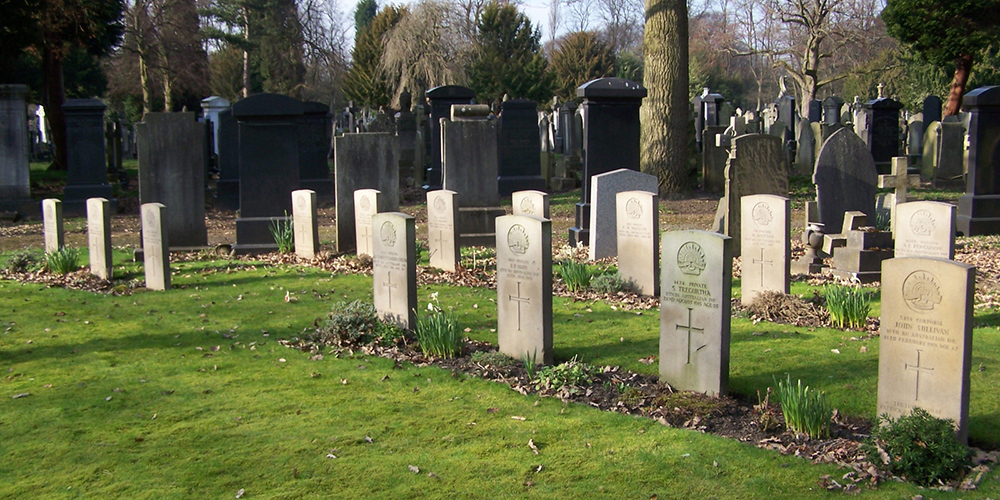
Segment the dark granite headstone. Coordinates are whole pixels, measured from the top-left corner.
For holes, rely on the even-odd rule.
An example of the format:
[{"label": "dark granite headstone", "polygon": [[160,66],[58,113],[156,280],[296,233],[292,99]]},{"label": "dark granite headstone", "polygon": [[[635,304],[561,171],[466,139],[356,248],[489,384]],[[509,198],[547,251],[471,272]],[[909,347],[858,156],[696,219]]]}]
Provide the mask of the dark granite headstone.
[{"label": "dark granite headstone", "polygon": [[561,149],[557,149],[557,152],[561,152],[564,156],[579,156],[582,150],[582,144],[578,143],[577,138],[581,136],[580,132],[577,128],[577,123],[576,118],[578,107],[576,103],[572,102],[567,102],[560,107],[559,112],[559,136],[561,139]]},{"label": "dark granite headstone", "polygon": [[703,115],[704,122],[702,132],[708,127],[717,126],[727,126],[727,123],[721,122],[720,117],[720,109],[725,99],[722,95],[716,93],[712,93],[702,97]]},{"label": "dark granite headstone", "polygon": [[830,136],[823,145],[817,158],[813,181],[816,185],[819,220],[830,233],[842,227],[844,215],[846,211],[861,211],[874,221],[877,174],[874,163],[866,145],[853,131],[847,128],[841,128]]},{"label": "dark granite headstone", "polygon": [[834,133],[838,130],[843,127],[841,120],[841,110],[845,101],[836,96],[830,96],[823,101],[822,132],[822,141],[826,140]]},{"label": "dark granite headstone", "polygon": [[427,164],[423,189],[428,191],[441,189],[442,185],[441,178],[441,162],[440,119],[444,118],[449,119],[451,115],[451,105],[456,104],[471,104],[475,95],[474,91],[465,87],[453,85],[446,85],[437,87],[427,90],[425,94],[430,106],[428,147]]},{"label": "dark granite headstone", "polygon": [[822,103],[819,99],[814,99],[809,101],[808,110],[808,122],[820,122],[822,118]]},{"label": "dark granite headstone", "polygon": [[394,120],[398,143],[398,158],[401,178],[410,178],[414,182],[422,178],[422,172],[416,172],[415,166],[417,143],[417,124],[415,115],[411,111],[411,93],[404,91],[400,97],[400,111],[394,115]]},{"label": "dark granite headstone", "polygon": [[879,98],[863,104],[868,113],[867,142],[876,165],[880,172],[888,173],[892,158],[900,155],[900,128],[899,117],[903,104],[892,99],[886,98]]},{"label": "dark granite headstone", "polygon": [[172,248],[207,246],[207,230],[205,224],[205,180],[207,165],[206,123],[196,121],[195,114],[191,112],[176,113],[145,113],[144,122],[136,124],[139,159],[139,204],[160,203],[166,206],[165,218],[162,222]]},{"label": "dark granite headstone", "polygon": [[499,116],[499,144],[498,187],[500,195],[505,196],[519,190],[545,190],[545,179],[541,176],[540,153],[540,144],[538,126],[537,102],[530,100],[517,99],[505,101],[501,104],[501,112]]},{"label": "dark granite headstone", "polygon": [[1000,234],[1000,146],[1000,86],[979,87],[965,95],[963,109],[970,113],[969,134],[968,168],[966,193],[959,198],[957,221],[958,231],[967,236],[991,234]]},{"label": "dark granite headstone", "polygon": [[217,184],[215,208],[224,210],[235,211],[239,209],[239,138],[237,121],[233,116],[232,107],[217,114],[219,125],[217,139],[218,148],[217,153],[217,163],[219,171],[219,177]]},{"label": "dark granite headstone", "polygon": [[775,102],[777,110],[777,117],[785,126],[787,131],[792,131],[796,130],[796,126],[798,119],[796,112],[796,102],[794,97],[786,95],[782,95]]},{"label": "dark granite headstone", "polygon": [[498,176],[498,127],[497,120],[480,116],[461,117],[456,115],[458,106],[454,106],[452,120],[441,122],[442,161],[442,182],[445,189],[456,192],[459,215],[456,228],[461,246],[490,246],[495,244],[495,218],[504,214],[504,209],[500,207],[497,182]]},{"label": "dark granite headstone", "polygon": [[639,108],[648,91],[638,83],[619,78],[600,78],[583,84],[577,90],[577,96],[585,98],[582,105],[586,127],[584,134],[584,170],[582,178],[583,186],[580,203],[576,204],[576,225],[569,230],[569,241],[571,246],[586,245],[589,240],[591,188],[591,176],[623,168],[639,170],[640,160],[640,133]]},{"label": "dark granite headstone", "polygon": [[235,103],[232,108],[233,115],[238,122],[239,138],[240,198],[240,217],[236,220],[237,242],[233,250],[239,253],[260,253],[278,250],[270,229],[272,223],[283,224],[288,222],[292,211],[291,192],[300,188],[299,138],[303,107],[300,101],[286,96],[266,93],[252,96]]},{"label": "dark granite headstone", "polygon": [[109,209],[113,214],[116,210],[116,201],[113,197],[113,190],[108,181],[105,158],[104,118],[105,104],[97,99],[68,99],[63,106],[66,124],[67,168],[67,184],[64,189],[63,208],[66,216],[86,216],[86,200],[90,198],[106,198],[111,204]]},{"label": "dark granite headstone", "polygon": [[331,181],[329,161],[332,127],[332,115],[329,110],[329,105],[318,102],[302,102],[304,112],[300,124],[299,146],[300,178],[301,188],[314,191],[319,200],[330,200],[334,198],[333,186]]},{"label": "dark granite headstone", "polygon": [[924,99],[922,108],[923,120],[923,128],[925,132],[929,125],[936,121],[942,121],[942,101],[937,95],[929,95]]},{"label": "dark granite headstone", "polygon": [[25,99],[29,88],[24,85],[0,85],[0,136],[3,140],[0,144],[0,210],[15,211],[25,214],[29,213],[38,216],[37,203],[32,201],[30,194],[29,171],[29,159],[30,149],[28,129],[27,110]]},{"label": "dark granite headstone", "polygon": [[693,116],[695,131],[695,140],[700,151],[701,150],[702,136],[702,131],[705,125],[703,103],[704,95],[696,95],[691,101],[691,111],[693,112]]},{"label": "dark granite headstone", "polygon": [[377,212],[394,212],[399,210],[399,175],[396,138],[394,134],[384,133],[343,134],[335,138],[335,187],[337,195],[336,204],[336,239],[337,251],[342,253],[356,249],[357,243],[354,197],[354,191],[361,189],[373,189],[381,191]]}]

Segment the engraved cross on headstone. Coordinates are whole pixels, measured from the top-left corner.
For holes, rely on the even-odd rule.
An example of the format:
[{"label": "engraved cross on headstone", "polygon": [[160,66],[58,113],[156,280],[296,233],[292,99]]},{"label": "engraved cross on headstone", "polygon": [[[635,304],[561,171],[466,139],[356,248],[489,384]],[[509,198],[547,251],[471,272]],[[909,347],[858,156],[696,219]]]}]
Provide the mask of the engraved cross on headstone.
[{"label": "engraved cross on headstone", "polygon": [[[692,324],[692,308],[688,308],[688,325],[676,325],[676,329],[681,330],[687,330],[687,359],[686,364],[691,364],[690,357],[691,359],[691,349],[692,345],[691,340],[691,336],[693,332],[704,333],[704,328],[695,328]],[[694,350],[699,351],[707,345],[703,345]]]},{"label": "engraved cross on headstone", "polygon": [[388,307],[391,308],[392,306],[391,301],[392,295],[392,291],[397,288],[398,288],[398,284],[393,284],[391,281],[391,270],[387,274],[387,280],[382,284],[389,289],[388,294]]},{"label": "engraved cross on headstone", "polygon": [[443,236],[443,230],[439,230],[437,238],[434,239],[434,241],[437,245],[437,249],[443,249],[446,241]]},{"label": "engraved cross on headstone", "polygon": [[359,239],[361,243],[358,245],[360,253],[371,254],[372,252],[372,244],[371,244],[373,233],[370,225],[362,225],[361,230],[362,230]]},{"label": "engraved cross on headstone", "polygon": [[934,368],[923,366],[921,366],[921,350],[916,348],[917,356],[917,360],[915,365],[911,365],[907,363],[904,363],[904,369],[907,371],[915,371],[916,375],[915,392],[915,401],[919,401],[919,384],[921,371],[930,375]]},{"label": "engraved cross on headstone", "polygon": [[763,287],[764,265],[771,266],[773,265],[773,260],[764,260],[764,248],[760,248],[760,252],[761,256],[760,259],[752,258],[752,264],[760,264],[760,286]]},{"label": "engraved cross on headstone", "polygon": [[509,295],[509,301],[515,301],[517,304],[517,330],[521,332],[521,303],[530,304],[530,297],[522,297],[520,293],[520,287],[521,283],[519,280],[517,283],[517,296]]}]

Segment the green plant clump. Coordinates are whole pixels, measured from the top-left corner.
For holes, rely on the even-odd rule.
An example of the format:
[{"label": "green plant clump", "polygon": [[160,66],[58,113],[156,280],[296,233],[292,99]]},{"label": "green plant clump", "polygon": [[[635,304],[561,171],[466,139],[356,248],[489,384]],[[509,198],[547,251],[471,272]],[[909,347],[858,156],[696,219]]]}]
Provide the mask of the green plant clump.
[{"label": "green plant clump", "polygon": [[778,395],[786,424],[789,429],[798,433],[804,433],[813,438],[821,438],[828,437],[830,433],[829,425],[832,417],[832,410],[823,392],[812,390],[807,386],[803,387],[800,379],[794,386],[791,382],[790,374],[785,382],[778,381]]},{"label": "green plant clump", "polygon": [[969,448],[957,440],[953,420],[936,418],[921,408],[914,408],[911,413],[894,420],[883,414],[879,418],[876,427],[872,429],[871,437],[863,447],[869,461],[896,475],[916,483],[926,486],[959,478],[971,464]]},{"label": "green plant clump", "polygon": [[6,263],[5,269],[10,272],[22,272],[35,271],[41,268],[43,263],[43,257],[42,253],[36,250],[21,249],[16,251],[11,254]]},{"label": "green plant clump", "polygon": [[505,354],[498,351],[474,351],[470,357],[471,361],[484,366],[491,366],[501,368],[514,366],[517,364],[517,360]]},{"label": "green plant clump", "polygon": [[292,218],[286,212],[284,219],[273,219],[269,225],[270,232],[277,246],[280,253],[291,253],[294,249],[294,227]]},{"label": "green plant clump", "polygon": [[[458,323],[454,315],[445,312],[433,303],[429,303],[430,314],[417,320],[416,336],[418,344],[425,355],[446,358],[451,358],[461,354],[463,342],[463,336],[459,328]],[[436,297],[436,292],[432,296]]]},{"label": "green plant clump", "polygon": [[860,287],[833,285],[825,287],[824,293],[826,300],[826,306],[830,313],[831,321],[840,328],[861,328],[865,326],[867,317],[871,309],[872,296]]},{"label": "green plant clump", "polygon": [[586,264],[568,260],[560,262],[559,267],[559,274],[565,284],[570,291],[577,291],[585,289],[589,286],[591,279],[591,274]]},{"label": "green plant clump", "polygon": [[535,372],[533,379],[537,390],[541,390],[552,389],[556,390],[566,387],[579,387],[591,383],[596,370],[594,366],[585,363],[579,360],[575,355],[571,360],[554,366],[546,366],[539,369]]},{"label": "green plant clump", "polygon": [[590,288],[597,293],[608,294],[612,294],[629,289],[629,282],[622,277],[618,272],[613,273],[607,273],[596,276],[590,281]]},{"label": "green plant clump", "polygon": [[68,274],[80,268],[80,253],[78,249],[72,248],[61,248],[59,250],[45,254],[45,268],[52,273],[64,275]]},{"label": "green plant clump", "polygon": [[334,305],[328,319],[311,336],[311,340],[327,344],[353,348],[372,345],[385,346],[393,345],[404,337],[403,331],[395,325],[383,321],[379,318],[373,303],[357,301],[341,302]]}]

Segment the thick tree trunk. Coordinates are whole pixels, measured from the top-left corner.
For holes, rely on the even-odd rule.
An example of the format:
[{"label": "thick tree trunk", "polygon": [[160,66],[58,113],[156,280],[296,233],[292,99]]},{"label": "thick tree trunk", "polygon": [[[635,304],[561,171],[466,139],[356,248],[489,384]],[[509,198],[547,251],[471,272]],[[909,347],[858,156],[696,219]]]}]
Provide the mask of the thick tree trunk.
[{"label": "thick tree trunk", "polygon": [[165,50],[161,45],[159,52],[161,67],[162,68],[160,73],[162,81],[164,97],[164,112],[172,112],[174,107],[174,102],[172,94],[172,80],[169,67],[169,60]]},{"label": "thick tree trunk", "polygon": [[54,51],[50,45],[46,44],[42,50],[43,94],[43,104],[51,131],[52,142],[54,147],[54,159],[48,170],[67,170],[67,149],[65,116],[62,106],[65,100],[65,94],[63,82],[62,56]]},{"label": "thick tree trunk", "polygon": [[688,163],[688,132],[690,115],[688,98],[688,20],[687,5],[684,0],[645,0],[644,63],[644,85],[647,89],[648,95],[640,109],[641,129],[641,143],[640,162],[642,171],[658,177],[660,197],[674,196],[688,189],[691,167]]},{"label": "thick tree trunk", "polygon": [[152,95],[148,64],[148,56],[145,49],[144,50],[141,45],[138,52],[139,56],[138,64],[139,63],[140,84],[142,93],[142,100],[143,114],[151,112],[151,97]]},{"label": "thick tree trunk", "polygon": [[973,55],[969,54],[963,54],[958,59],[946,106],[944,110],[944,116],[958,115],[961,109],[963,97],[973,64]]}]

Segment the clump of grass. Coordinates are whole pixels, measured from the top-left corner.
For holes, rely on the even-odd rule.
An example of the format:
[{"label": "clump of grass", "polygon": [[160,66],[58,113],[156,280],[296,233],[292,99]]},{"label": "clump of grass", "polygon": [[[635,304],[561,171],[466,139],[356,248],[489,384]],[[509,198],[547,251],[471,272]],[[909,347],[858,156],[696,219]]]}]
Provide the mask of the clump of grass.
[{"label": "clump of grass", "polygon": [[954,420],[935,418],[922,408],[914,408],[911,413],[894,420],[884,414],[879,417],[877,426],[872,429],[871,437],[862,448],[870,462],[894,474],[916,483],[927,486],[959,478],[970,465],[970,449],[955,438]]},{"label": "clump of grass", "polygon": [[803,387],[800,379],[793,385],[789,374],[786,381],[777,381],[777,394],[781,403],[782,411],[787,427],[794,432],[807,434],[810,438],[821,438],[828,437],[830,430],[829,426],[832,416],[832,408],[826,400],[825,393],[811,389],[807,386]]},{"label": "clump of grass", "polygon": [[470,358],[472,362],[487,366],[491,366],[499,368],[515,366],[517,361],[513,358],[505,354],[498,351],[475,351]]},{"label": "clump of grass", "polygon": [[556,390],[566,387],[579,387],[591,383],[596,372],[596,367],[580,361],[576,355],[571,360],[554,366],[546,366],[538,369],[533,378],[537,390],[542,390],[551,389]]},{"label": "clump of grass", "polygon": [[567,260],[559,263],[559,274],[565,284],[570,291],[577,291],[585,289],[589,286],[591,279],[591,274],[587,265],[583,263],[579,263],[571,260]]},{"label": "clump of grass", "polygon": [[444,312],[437,303],[437,291],[431,294],[432,301],[428,304],[429,314],[423,318],[417,320],[416,336],[418,344],[425,355],[446,358],[451,358],[461,354],[463,339],[456,318],[451,314]]},{"label": "clump of grass", "polygon": [[74,248],[60,248],[62,249],[45,254],[45,268],[50,272],[55,274],[66,275],[80,268],[80,253],[78,249]]},{"label": "clump of grass", "polygon": [[285,212],[285,218],[272,220],[269,225],[269,229],[272,236],[278,247],[279,253],[291,253],[294,249],[294,227],[292,218]]},{"label": "clump of grass", "polygon": [[831,322],[840,328],[861,328],[865,326],[867,317],[870,312],[872,299],[871,294],[859,287],[836,285],[825,286],[824,292],[826,300],[826,306],[830,314]]},{"label": "clump of grass", "polygon": [[379,317],[373,303],[357,301],[349,302],[340,302],[332,306],[332,311],[324,323],[310,336],[310,340],[327,344],[353,348],[372,345],[383,346],[393,345],[404,337],[402,330],[393,324],[382,321]]},{"label": "clump of grass", "polygon": [[608,294],[613,294],[621,291],[625,291],[629,289],[629,282],[622,277],[618,272],[613,273],[607,273],[598,275],[592,278],[590,282],[590,288],[597,293]]},{"label": "clump of grass", "polygon": [[21,249],[12,253],[6,262],[5,269],[10,272],[18,273],[22,272],[35,271],[43,267],[43,253],[37,250]]},{"label": "clump of grass", "polygon": [[537,373],[537,351],[530,354],[524,353],[521,358],[521,361],[526,371],[528,378],[533,381],[535,380]]}]

